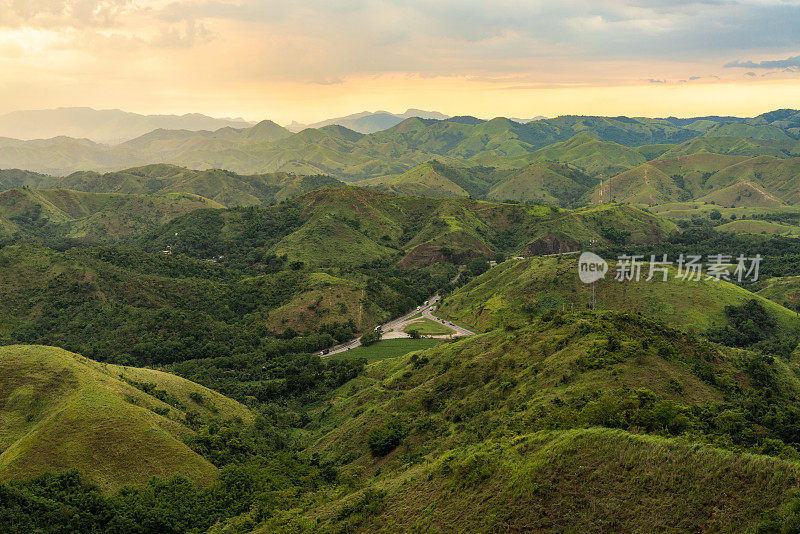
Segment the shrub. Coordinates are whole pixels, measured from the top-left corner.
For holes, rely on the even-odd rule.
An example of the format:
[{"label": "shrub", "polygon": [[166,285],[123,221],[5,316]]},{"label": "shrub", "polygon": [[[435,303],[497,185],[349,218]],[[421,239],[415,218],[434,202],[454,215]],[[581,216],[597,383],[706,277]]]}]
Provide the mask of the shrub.
[{"label": "shrub", "polygon": [[364,333],[360,340],[362,346],[369,346],[374,344],[381,339],[381,332],[376,330],[375,330]]},{"label": "shrub", "polygon": [[387,422],[383,425],[370,431],[367,438],[367,443],[374,457],[384,457],[397,447],[404,436],[405,432],[402,423],[398,420],[394,419]]},{"label": "shrub", "polygon": [[386,491],[381,489],[367,488],[363,493],[361,497],[354,501],[343,506],[337,515],[337,520],[343,520],[352,517],[362,518],[379,514],[383,509],[386,495]]}]

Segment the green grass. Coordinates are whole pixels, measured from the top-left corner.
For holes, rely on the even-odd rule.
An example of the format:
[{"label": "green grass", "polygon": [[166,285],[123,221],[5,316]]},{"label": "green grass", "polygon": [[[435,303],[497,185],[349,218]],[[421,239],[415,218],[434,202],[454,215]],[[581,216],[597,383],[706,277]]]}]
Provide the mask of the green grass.
[{"label": "green grass", "polygon": [[775,302],[782,305],[795,306],[800,307],[800,276],[791,276],[787,277],[779,277],[771,278],[763,282],[763,286],[758,292],[758,294]]},{"label": "green grass", "polygon": [[647,159],[635,149],[624,146],[614,142],[601,141],[588,135],[580,134],[564,142],[550,145],[535,152],[530,157],[531,159],[556,161],[570,164],[590,174],[612,176],[622,171],[644,163]]},{"label": "green grass", "polygon": [[[650,206],[691,200],[729,207],[757,207],[778,208],[800,202],[797,192],[798,158],[780,158],[769,156],[752,157],[704,153],[698,153],[677,157],[662,157],[613,176],[603,184],[603,199]],[[601,200],[599,186],[591,197],[595,201]]]},{"label": "green grass", "polygon": [[732,208],[713,204],[695,201],[670,202],[648,207],[650,211],[658,216],[673,220],[689,220],[695,218],[708,219],[709,214],[713,211],[719,211],[726,219],[734,215],[739,219],[752,219],[754,215],[785,214],[796,214],[800,219],[800,212],[798,208],[789,206],[779,207],[741,206]]},{"label": "green grass", "polygon": [[[741,532],[761,523],[766,512],[782,505],[800,481],[800,470],[795,463],[772,458],[736,454],[678,441],[606,429],[592,428],[521,435],[512,440],[490,440],[480,444],[460,447],[428,465],[410,467],[401,477],[379,479],[373,486],[387,492],[380,511],[361,520],[358,527],[364,531],[387,529],[393,532],[495,532],[499,526],[510,531],[563,532],[689,532],[700,531]],[[316,510],[312,517],[322,521],[322,529],[348,524],[332,516],[346,504],[359,498],[357,493]]]},{"label": "green grass", "polygon": [[198,422],[223,421],[251,424],[254,416],[247,408],[208,389],[183,379],[157,371],[102,364],[57,348],[17,345],[0,348],[0,460],[0,480],[12,480],[28,478],[44,472],[75,468],[108,493],[126,484],[142,484],[152,476],[169,477],[178,473],[201,485],[209,485],[216,477],[217,469],[185,444],[184,440],[194,433],[186,416],[191,411]]},{"label": "green grass", "polygon": [[[592,286],[581,283],[577,275],[577,257],[535,258],[505,262],[481,275],[443,300],[437,311],[445,317],[452,317],[481,330],[488,330],[508,324],[522,324],[531,316],[541,315],[549,310],[585,310],[591,305]],[[624,310],[638,312],[673,325],[702,332],[713,326],[724,325],[724,306],[738,304],[755,297],[786,326],[794,320],[794,314],[785,308],[730,283],[705,281],[690,282],[674,279],[671,274],[666,283],[659,278],[647,283],[647,265],[643,266],[643,278],[637,283],[622,283],[614,280],[614,267],[612,263],[606,278],[596,283],[597,309]]]},{"label": "green grass", "polygon": [[453,330],[437,322],[427,318],[422,318],[407,325],[403,330],[407,333],[415,329],[420,335],[447,335],[453,333]]},{"label": "green grass", "polygon": [[152,230],[173,219],[194,210],[204,208],[222,208],[221,204],[205,198],[189,194],[151,195],[103,193],[91,193],[62,189],[45,190],[13,189],[0,193],[0,235],[18,233],[25,237],[36,237],[40,235],[65,237],[98,241],[120,238]]},{"label": "green grass", "polygon": [[782,224],[774,222],[761,220],[736,220],[717,227],[717,230],[738,233],[770,235],[796,236],[800,235],[800,226]]},{"label": "green grass", "polygon": [[357,266],[376,261],[392,261],[404,268],[422,267],[438,262],[465,263],[471,259],[498,254],[523,254],[540,239],[559,241],[573,247],[588,244],[593,237],[600,243],[609,243],[602,230],[610,227],[629,232],[631,243],[648,243],[662,238],[676,230],[675,225],[632,206],[610,204],[570,210],[547,206],[531,206],[456,198],[397,197],[361,188],[349,187],[316,190],[296,198],[294,202],[252,211],[236,210],[198,210],[174,220],[146,238],[146,250],[156,251],[170,244],[174,252],[189,253],[203,260],[217,250],[241,250],[243,240],[250,244],[252,232],[259,231],[266,235],[254,242],[254,250],[268,254],[286,255],[289,261],[302,261],[309,265],[326,267]]},{"label": "green grass", "polygon": [[361,358],[371,361],[375,361],[402,356],[411,352],[430,348],[436,346],[440,340],[436,339],[392,339],[382,340],[370,346],[364,347],[359,347],[340,353],[330,356],[331,359],[357,359]]},{"label": "green grass", "polygon": [[[762,387],[770,387],[774,408],[796,402],[800,381],[786,363],[769,360],[770,385],[765,386],[749,368],[764,357],[718,346],[633,313],[602,312],[565,315],[438,345],[422,352],[375,362],[359,377],[337,389],[305,433],[309,451],[362,481],[362,487],[385,492],[385,497],[368,511],[359,507],[363,489],[332,494],[267,524],[258,532],[320,530],[490,531],[498,527],[549,532],[578,531],[740,531],[754,527],[792,498],[800,480],[800,468],[795,461],[744,453],[727,435],[703,435],[699,428],[647,431],[651,415],[639,419],[636,396],[644,394],[660,407],[652,414],[729,414],[745,408],[733,405],[741,395],[755,401]],[[389,421],[399,421],[404,433],[399,445],[385,457],[372,456],[366,437]],[[618,420],[605,399],[622,398]],[[595,428],[598,423],[618,428]]]}]

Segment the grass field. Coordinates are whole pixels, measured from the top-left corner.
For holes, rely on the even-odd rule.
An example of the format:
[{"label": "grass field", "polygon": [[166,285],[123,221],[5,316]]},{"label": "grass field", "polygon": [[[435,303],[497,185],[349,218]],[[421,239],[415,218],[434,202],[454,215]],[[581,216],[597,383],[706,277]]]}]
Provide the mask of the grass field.
[{"label": "grass field", "polygon": [[[485,331],[511,324],[524,324],[530,317],[539,315],[549,310],[585,310],[591,304],[591,286],[581,283],[577,276],[577,258],[560,257],[532,258],[516,262],[505,262],[481,275],[443,300],[438,309],[441,314],[468,324],[473,328]],[[610,276],[596,284],[598,309],[627,310],[658,318],[669,325],[701,331],[724,323],[724,306],[738,305],[752,298],[759,300],[785,326],[795,321],[795,314],[771,301],[764,299],[728,282],[685,282],[674,278],[629,284],[616,282],[613,278],[613,265]]]},{"label": "grass field", "polygon": [[412,330],[416,330],[420,335],[448,335],[454,332],[453,330],[437,322],[427,318],[421,318],[409,324],[404,329],[405,333],[410,333]]},{"label": "grass field", "polygon": [[722,225],[717,228],[718,230],[739,233],[743,233],[769,235],[775,235],[796,236],[800,235],[800,226],[782,224],[774,222],[761,220],[737,220]]},{"label": "grass field", "polygon": [[698,218],[707,219],[712,211],[719,211],[725,218],[729,218],[733,215],[740,219],[744,217],[749,219],[756,215],[777,214],[797,214],[800,218],[800,211],[797,207],[791,206],[769,207],[748,206],[742,207],[727,207],[695,201],[677,202],[665,203],[654,206],[649,206],[647,209],[660,217],[674,220]]},{"label": "grass field", "polygon": [[179,474],[200,485],[209,485],[217,476],[217,469],[183,442],[193,434],[192,421],[208,423],[235,419],[247,423],[253,422],[253,414],[244,406],[202,386],[172,375],[158,371],[103,364],[54,347],[16,345],[0,348],[0,481],[24,479],[44,472],[75,468],[104,491],[111,492],[127,484],[141,484],[153,476],[167,477]]},{"label": "grass field", "polygon": [[366,347],[359,347],[330,357],[334,359],[351,359],[364,358],[371,362],[404,355],[410,352],[430,348],[436,345],[440,341],[435,339],[390,339],[380,341],[373,345]]},{"label": "grass field", "polygon": [[[564,315],[508,330],[502,329],[440,345],[421,353],[373,363],[360,377],[338,389],[313,428],[309,449],[325,461],[344,458],[342,472],[376,474],[371,487],[386,492],[373,513],[361,515],[357,531],[440,532],[486,532],[501,522],[511,531],[564,532],[745,532],[759,524],[767,511],[781,506],[800,479],[796,461],[722,450],[684,438],[640,434],[640,427],[632,431],[594,427],[616,417],[615,413],[635,413],[634,390],[646,395],[656,404],[688,414],[700,412],[726,402],[725,384],[739,384],[743,391],[755,391],[746,353],[717,346],[634,313],[602,312]],[[359,501],[362,494],[357,491],[339,501],[308,508],[313,531],[338,530],[347,504]],[[386,455],[375,455],[368,440],[396,420],[403,430],[398,446]],[[777,360],[770,363],[774,378],[774,399],[797,391],[797,380],[789,365]]]}]

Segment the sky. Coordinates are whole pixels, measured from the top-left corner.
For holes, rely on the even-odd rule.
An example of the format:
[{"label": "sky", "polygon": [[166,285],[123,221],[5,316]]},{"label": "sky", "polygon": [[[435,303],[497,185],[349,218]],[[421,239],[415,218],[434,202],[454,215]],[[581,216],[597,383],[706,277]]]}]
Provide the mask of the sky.
[{"label": "sky", "polygon": [[401,112],[408,108],[434,110],[453,115],[527,117],[579,114],[650,116],[753,115],[783,107],[800,108],[800,0],[547,0],[409,0],[291,0],[0,0],[0,113],[23,109],[81,106],[149,113],[203,113],[215,116],[309,122],[366,110]]}]

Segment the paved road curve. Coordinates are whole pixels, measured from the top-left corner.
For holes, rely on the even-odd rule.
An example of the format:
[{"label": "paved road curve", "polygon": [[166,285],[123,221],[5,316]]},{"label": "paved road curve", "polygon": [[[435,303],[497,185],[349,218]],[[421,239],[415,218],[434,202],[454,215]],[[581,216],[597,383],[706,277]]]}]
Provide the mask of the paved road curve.
[{"label": "paved road curve", "polygon": [[[455,332],[455,336],[466,336],[475,335],[475,333],[465,328],[456,325],[432,315],[432,308],[440,301],[441,297],[437,294],[429,300],[425,304],[417,309],[412,310],[406,314],[382,325],[383,339],[402,338],[410,337],[403,330],[407,323],[411,322],[411,318],[421,313],[423,317],[433,320],[448,327]],[[333,348],[327,354],[317,353],[324,357],[340,353],[361,346],[360,337]],[[449,336],[431,336],[433,337],[448,338]]]}]

